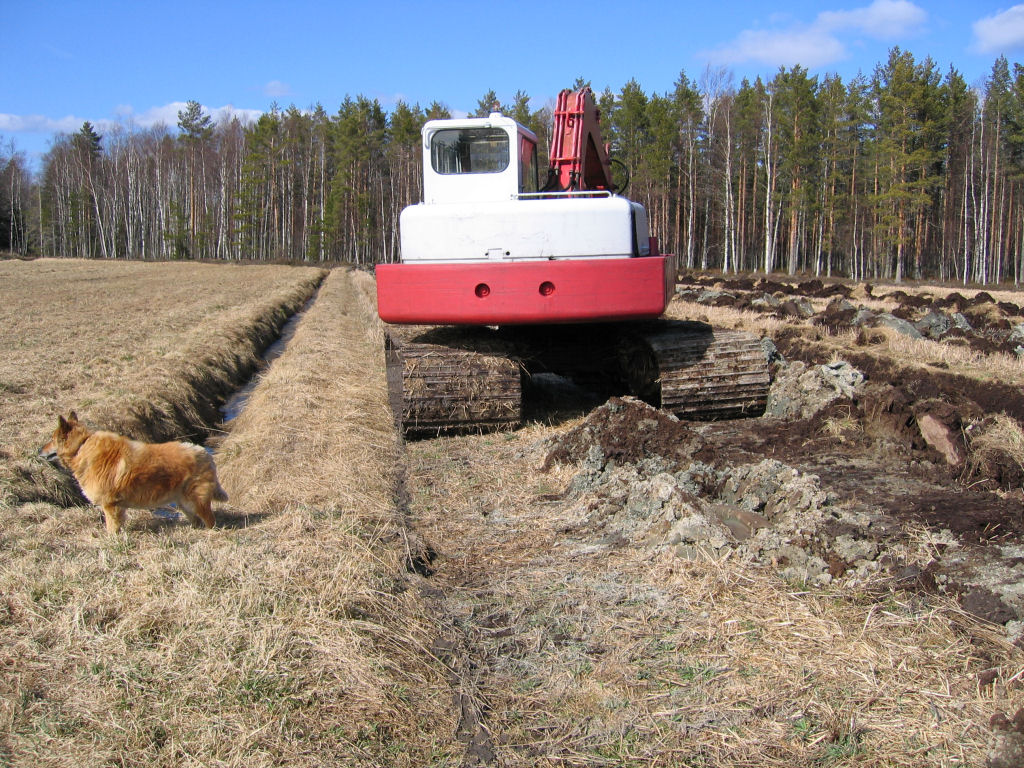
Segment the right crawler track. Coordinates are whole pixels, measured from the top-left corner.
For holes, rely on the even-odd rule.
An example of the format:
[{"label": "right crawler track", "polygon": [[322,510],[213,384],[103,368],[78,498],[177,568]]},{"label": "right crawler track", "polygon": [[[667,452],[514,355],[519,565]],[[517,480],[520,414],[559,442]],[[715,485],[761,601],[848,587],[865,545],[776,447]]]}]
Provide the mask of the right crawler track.
[{"label": "right crawler track", "polygon": [[758,338],[748,333],[713,328],[703,323],[675,321],[662,321],[635,335],[621,346],[624,372],[633,393],[684,419],[716,420],[763,415],[766,408],[770,379],[765,355]]}]

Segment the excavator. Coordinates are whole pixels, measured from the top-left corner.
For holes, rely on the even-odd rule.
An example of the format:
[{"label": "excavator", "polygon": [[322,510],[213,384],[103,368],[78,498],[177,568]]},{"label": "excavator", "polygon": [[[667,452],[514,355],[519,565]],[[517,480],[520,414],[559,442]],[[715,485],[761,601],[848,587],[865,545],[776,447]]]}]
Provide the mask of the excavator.
[{"label": "excavator", "polygon": [[758,338],[752,334],[662,318],[676,287],[676,257],[660,252],[643,206],[623,196],[613,176],[609,148],[602,140],[599,110],[589,87],[559,93],[554,112],[547,173],[543,181],[538,167],[537,135],[497,109],[487,117],[427,121],[422,129],[423,199],[400,214],[401,262],[376,266],[378,316],[389,325],[384,339],[389,397],[398,428],[404,436],[512,428],[522,424],[524,383],[541,373],[557,374],[595,392],[635,395],[682,418],[707,420],[762,415],[766,406],[769,383],[768,365]]}]

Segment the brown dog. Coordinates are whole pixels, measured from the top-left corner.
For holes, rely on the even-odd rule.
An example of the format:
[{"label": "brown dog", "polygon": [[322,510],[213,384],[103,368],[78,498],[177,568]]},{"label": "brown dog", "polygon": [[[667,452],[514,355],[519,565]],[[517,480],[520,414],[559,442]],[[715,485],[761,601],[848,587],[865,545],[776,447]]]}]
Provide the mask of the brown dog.
[{"label": "brown dog", "polygon": [[125,508],[153,509],[173,502],[179,504],[192,524],[213,527],[215,521],[211,506],[211,500],[227,501],[227,495],[219,484],[212,457],[200,446],[184,442],[146,444],[108,431],[89,431],[72,411],[66,419],[61,417],[50,441],[40,451],[47,458],[55,457],[71,471],[86,497],[103,510],[107,532],[116,534],[122,525]]}]

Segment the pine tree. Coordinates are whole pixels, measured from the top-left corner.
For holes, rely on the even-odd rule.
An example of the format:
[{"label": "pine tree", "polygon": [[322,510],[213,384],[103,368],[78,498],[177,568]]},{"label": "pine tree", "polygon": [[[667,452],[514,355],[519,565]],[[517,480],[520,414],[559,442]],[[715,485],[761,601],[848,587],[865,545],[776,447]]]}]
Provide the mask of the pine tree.
[{"label": "pine tree", "polygon": [[825,78],[818,91],[820,138],[820,164],[817,187],[815,241],[815,274],[819,274],[823,265],[826,275],[831,276],[835,267],[843,267],[839,250],[842,228],[851,226],[853,197],[850,187],[857,155],[856,132],[857,119],[851,106],[850,91],[838,76],[830,75]]},{"label": "pine tree", "polygon": [[1004,240],[1004,223],[1003,210],[1007,197],[1006,170],[1006,157],[1007,123],[1010,116],[1010,78],[1008,62],[1005,56],[1000,56],[993,65],[992,72],[986,84],[982,110],[982,134],[988,138],[982,142],[982,157],[984,180],[984,194],[980,218],[982,230],[976,241],[978,248],[975,261],[976,268],[975,279],[985,284],[991,280],[998,282],[1001,278]]},{"label": "pine tree", "polygon": [[676,117],[679,145],[677,168],[678,183],[676,208],[677,236],[674,244],[670,246],[675,250],[685,252],[685,266],[691,269],[694,265],[698,183],[700,160],[699,150],[704,115],[699,92],[683,70],[681,71],[672,95],[673,113]]},{"label": "pine tree", "polygon": [[420,136],[425,117],[419,106],[410,107],[403,101],[399,101],[390,117],[388,129],[388,144],[387,153],[391,185],[390,220],[387,228],[388,244],[388,260],[395,260],[399,257],[398,236],[398,221],[401,209],[422,199],[422,175],[420,143]]},{"label": "pine tree", "polygon": [[905,258],[909,237],[908,225],[911,209],[914,205],[913,190],[910,180],[917,126],[914,109],[917,72],[912,54],[893,47],[886,65],[876,67],[872,83],[872,93],[875,106],[874,122],[877,130],[877,139],[874,143],[878,192],[874,195],[881,239],[895,246],[894,270],[890,273],[888,263],[881,269],[884,276],[892,274],[898,283],[905,273]]},{"label": "pine tree", "polygon": [[97,133],[92,125],[89,121],[85,121],[79,131],[73,137],[72,142],[76,150],[90,163],[94,162],[100,157],[102,150],[102,136]]},{"label": "pine tree", "polygon": [[106,258],[108,254],[100,207],[100,195],[97,190],[97,168],[102,156],[102,136],[97,133],[89,121],[85,121],[80,130],[72,139],[77,165],[79,180],[75,194],[79,201],[77,208],[79,219],[79,242],[82,254],[88,257],[101,256]]},{"label": "pine tree", "polygon": [[204,113],[200,104],[194,100],[188,100],[185,109],[177,111],[178,121],[178,126],[184,139],[193,142],[200,142],[208,140],[213,135],[213,121],[210,115]]},{"label": "pine tree", "polygon": [[178,111],[179,137],[185,148],[187,172],[187,212],[183,212],[187,228],[187,237],[180,235],[175,239],[175,250],[181,258],[196,257],[206,255],[205,241],[209,238],[202,225],[207,212],[206,189],[206,149],[213,133],[212,117],[204,113],[198,101],[189,100],[184,110]]},{"label": "pine tree", "polygon": [[743,269],[757,268],[759,260],[754,253],[762,249],[762,240],[758,237],[760,220],[758,203],[759,181],[759,155],[764,117],[760,90],[744,78],[734,100],[733,117],[735,125],[734,140],[737,154],[735,175],[737,191],[737,216],[738,268]]},{"label": "pine tree", "polygon": [[271,248],[273,237],[280,220],[277,192],[278,170],[281,148],[281,120],[276,108],[261,115],[255,124],[246,131],[246,152],[241,165],[242,184],[238,192],[234,213],[239,241],[239,251],[244,257],[265,260],[275,256]]},{"label": "pine tree", "polygon": [[1012,217],[1011,221],[1012,239],[1008,235],[1012,256],[1012,268],[1014,284],[1017,285],[1024,281],[1024,66],[1015,62],[1013,69],[1013,79],[1008,101],[1006,139],[1012,187],[1012,204],[1008,205],[1008,215]]},{"label": "pine tree", "polygon": [[450,119],[452,116],[449,108],[445,105],[437,101],[432,101],[426,111],[425,116],[427,120]]},{"label": "pine tree", "polygon": [[486,117],[494,111],[499,103],[495,91],[492,89],[486,92],[478,101],[476,110],[472,113],[471,117]]},{"label": "pine tree", "polygon": [[781,157],[780,170],[781,177],[787,188],[786,204],[788,209],[788,274],[794,274],[800,267],[800,250],[809,207],[814,195],[813,177],[816,169],[820,139],[818,119],[817,78],[808,77],[807,69],[795,65],[791,70],[781,69],[773,82],[778,120],[780,143],[788,149]]},{"label": "pine tree", "polygon": [[513,100],[513,104],[509,116],[524,126],[530,127],[533,116],[530,110],[530,96],[521,90],[517,90]]},{"label": "pine tree", "polygon": [[625,164],[633,171],[639,171],[644,161],[644,155],[650,140],[650,127],[647,113],[648,98],[636,80],[631,78],[623,88],[616,102],[616,106],[610,122],[614,129],[614,149]]},{"label": "pine tree", "polygon": [[971,242],[971,232],[968,214],[973,180],[970,171],[973,159],[973,147],[972,136],[977,105],[974,95],[958,71],[951,67],[943,85],[943,99],[946,116],[945,122],[946,130],[944,156],[942,234],[938,260],[939,277],[944,278],[962,273],[965,280],[969,269]]}]

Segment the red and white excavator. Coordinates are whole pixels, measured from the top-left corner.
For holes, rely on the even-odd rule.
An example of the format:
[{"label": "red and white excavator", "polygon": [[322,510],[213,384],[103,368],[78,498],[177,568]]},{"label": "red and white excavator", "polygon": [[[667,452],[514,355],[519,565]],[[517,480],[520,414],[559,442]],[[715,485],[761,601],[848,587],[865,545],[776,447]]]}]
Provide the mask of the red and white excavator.
[{"label": "red and white excavator", "polygon": [[522,379],[538,372],[556,373],[603,391],[634,394],[684,418],[723,418],[764,413],[769,381],[767,363],[758,339],[751,334],[713,329],[705,324],[660,319],[675,291],[676,258],[659,252],[656,238],[650,237],[645,207],[617,194],[591,90],[561,91],[555,110],[547,178],[542,185],[537,162],[537,138],[530,130],[496,111],[486,118],[431,120],[422,129],[424,201],[401,211],[401,263],[376,266],[378,314],[390,327],[386,341],[389,393],[394,414],[403,434],[516,426],[522,420]]}]

